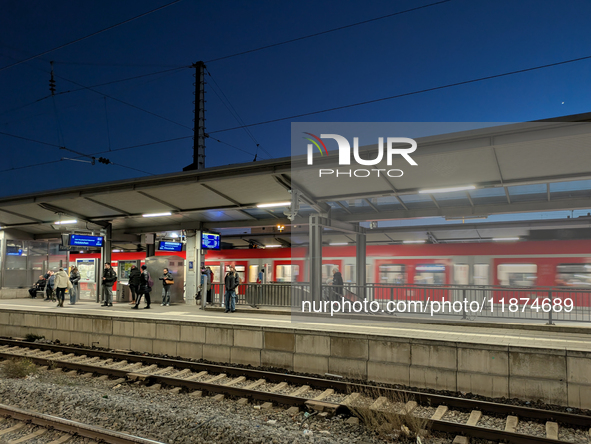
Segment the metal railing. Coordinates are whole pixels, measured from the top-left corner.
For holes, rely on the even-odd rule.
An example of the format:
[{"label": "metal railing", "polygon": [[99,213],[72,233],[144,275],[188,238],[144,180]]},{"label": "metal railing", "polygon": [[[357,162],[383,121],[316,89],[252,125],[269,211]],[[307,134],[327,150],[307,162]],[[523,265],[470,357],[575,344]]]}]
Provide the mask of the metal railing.
[{"label": "metal railing", "polygon": [[[542,321],[552,325],[555,321],[580,322],[591,322],[591,289],[560,287],[513,287],[491,286],[431,285],[403,285],[369,284],[362,286],[347,283],[342,286],[323,285],[320,294],[311,292],[309,283],[297,283],[240,284],[236,291],[238,305],[285,307],[290,307],[294,310],[315,313],[357,313],[377,315],[429,317],[444,319],[476,320],[483,321],[496,319]],[[223,284],[212,284],[212,302],[223,305],[225,292]]]}]

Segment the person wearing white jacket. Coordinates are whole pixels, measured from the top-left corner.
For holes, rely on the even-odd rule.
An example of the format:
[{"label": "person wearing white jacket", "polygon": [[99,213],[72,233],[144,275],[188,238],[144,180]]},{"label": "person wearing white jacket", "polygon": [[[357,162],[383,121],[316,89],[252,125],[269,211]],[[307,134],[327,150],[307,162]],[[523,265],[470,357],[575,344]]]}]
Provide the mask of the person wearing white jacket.
[{"label": "person wearing white jacket", "polygon": [[72,289],[72,283],[71,283],[67,273],[65,272],[63,268],[60,268],[58,272],[56,273],[55,278],[54,286],[58,303],[57,307],[63,307],[65,297],[65,293],[66,289]]}]

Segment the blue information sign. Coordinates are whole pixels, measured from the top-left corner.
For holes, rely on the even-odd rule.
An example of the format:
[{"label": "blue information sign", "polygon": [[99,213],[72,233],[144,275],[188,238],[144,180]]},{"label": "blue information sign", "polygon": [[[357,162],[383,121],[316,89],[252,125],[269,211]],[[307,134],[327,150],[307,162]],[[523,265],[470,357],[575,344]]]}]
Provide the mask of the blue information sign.
[{"label": "blue information sign", "polygon": [[213,233],[202,233],[201,248],[208,250],[220,250],[220,235]]},{"label": "blue information sign", "polygon": [[102,247],[104,238],[100,236],[80,235],[72,234],[70,235],[69,244],[72,246],[97,247]]},{"label": "blue information sign", "polygon": [[178,252],[182,251],[182,246],[184,245],[180,242],[160,241],[158,250],[163,251],[169,251]]}]

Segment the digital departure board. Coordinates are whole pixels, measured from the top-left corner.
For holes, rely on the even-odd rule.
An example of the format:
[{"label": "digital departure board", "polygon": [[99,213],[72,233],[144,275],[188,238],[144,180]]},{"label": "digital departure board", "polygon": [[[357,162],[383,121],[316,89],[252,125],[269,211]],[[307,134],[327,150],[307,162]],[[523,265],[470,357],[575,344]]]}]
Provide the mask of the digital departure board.
[{"label": "digital departure board", "polygon": [[208,250],[219,250],[220,248],[221,239],[219,234],[211,233],[207,233],[203,232],[201,239],[201,248]]},{"label": "digital departure board", "polygon": [[69,240],[69,245],[73,246],[90,247],[102,247],[104,239],[102,236],[97,236],[83,235],[71,234]]},{"label": "digital departure board", "polygon": [[167,251],[178,252],[182,251],[182,246],[184,245],[180,242],[160,241],[158,250],[161,251]]}]

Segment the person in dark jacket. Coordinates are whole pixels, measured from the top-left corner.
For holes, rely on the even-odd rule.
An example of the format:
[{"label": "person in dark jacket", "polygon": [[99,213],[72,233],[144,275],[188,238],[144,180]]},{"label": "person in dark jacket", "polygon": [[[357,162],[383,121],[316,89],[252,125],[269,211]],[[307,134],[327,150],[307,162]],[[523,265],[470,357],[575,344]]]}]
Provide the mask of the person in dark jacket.
[{"label": "person in dark jacket", "polygon": [[54,289],[55,275],[52,271],[48,271],[46,279],[46,288],[45,286],[46,293],[46,297],[43,301],[48,301],[50,300],[55,301]]},{"label": "person in dark jacket", "polygon": [[131,270],[129,276],[129,280],[128,285],[132,296],[132,300],[130,305],[135,305],[136,301],[136,296],[138,293],[141,280],[141,273],[139,269],[134,265],[132,265]]},{"label": "person in dark jacket", "polygon": [[76,303],[76,299],[80,297],[78,296],[79,290],[79,283],[81,276],[79,272],[77,267],[73,267],[70,272],[69,278],[73,288],[70,288],[70,300],[69,305],[73,305]]},{"label": "person in dark jacket", "polygon": [[333,278],[332,282],[333,290],[334,292],[336,297],[342,297],[343,295],[343,287],[344,283],[343,280],[342,275],[338,270],[338,268],[333,268]]},{"label": "person in dark jacket", "polygon": [[162,301],[161,306],[170,306],[170,288],[172,284],[166,282],[173,282],[173,275],[169,272],[168,268],[163,268],[163,275],[158,279],[162,281],[163,285],[162,294]]},{"label": "person in dark jacket", "polygon": [[28,291],[32,298],[36,298],[36,295],[37,291],[44,291],[46,283],[45,277],[41,275],[38,280],[33,287],[31,287]]},{"label": "person in dark jacket", "polygon": [[240,284],[240,280],[234,265],[230,265],[230,270],[227,274],[224,280],[225,288],[226,289],[224,298],[225,300],[225,313],[231,312],[235,312],[236,293],[235,291],[239,284]]},{"label": "person in dark jacket", "polygon": [[141,300],[142,295],[145,295],[147,305],[146,305],[145,309],[150,309],[150,293],[151,289],[150,282],[151,279],[146,265],[142,265],[141,268],[142,270],[140,278],[140,283],[137,296],[136,304],[130,308],[134,309],[138,309],[139,304]]},{"label": "person in dark jacket", "polygon": [[112,307],[113,287],[116,281],[117,277],[115,272],[109,263],[105,263],[105,268],[103,272],[102,282],[103,294],[103,302],[102,306],[105,307],[107,306]]}]

